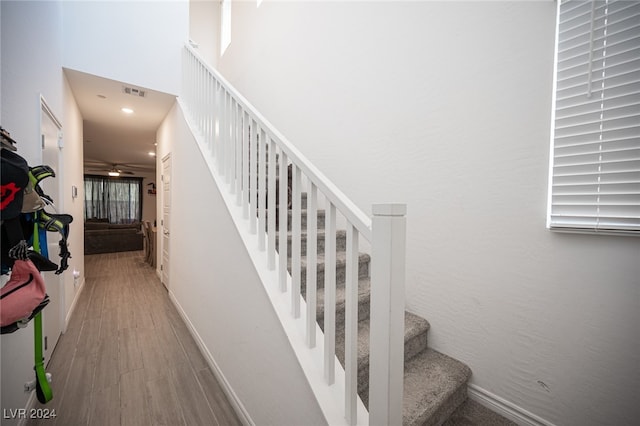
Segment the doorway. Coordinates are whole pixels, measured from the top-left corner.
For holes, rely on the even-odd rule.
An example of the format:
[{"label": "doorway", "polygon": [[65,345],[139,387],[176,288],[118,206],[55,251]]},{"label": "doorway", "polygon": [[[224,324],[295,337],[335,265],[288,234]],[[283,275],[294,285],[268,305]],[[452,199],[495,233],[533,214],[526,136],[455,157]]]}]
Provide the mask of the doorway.
[{"label": "doorway", "polygon": [[161,276],[161,281],[167,290],[169,290],[169,269],[170,247],[170,217],[171,195],[171,155],[169,154],[162,158],[162,172],[161,176],[162,188],[162,200],[161,204],[162,208],[162,217],[161,221],[162,233]]},{"label": "doorway", "polygon": [[[45,100],[41,95],[40,100],[40,128],[42,155],[42,164],[47,165],[55,171],[55,177],[42,180],[40,184],[44,192],[52,198],[54,204],[48,205],[44,210],[50,213],[60,213],[64,212],[62,182],[63,163],[62,148],[62,126],[47,104]],[[43,311],[43,343],[45,363],[49,361],[50,357],[63,330],[64,318],[64,274],[57,275],[53,272],[42,272],[46,285],[47,293],[50,299],[48,306]],[[57,263],[56,258],[59,251],[58,235],[53,233],[47,233],[47,250],[52,261]]]}]

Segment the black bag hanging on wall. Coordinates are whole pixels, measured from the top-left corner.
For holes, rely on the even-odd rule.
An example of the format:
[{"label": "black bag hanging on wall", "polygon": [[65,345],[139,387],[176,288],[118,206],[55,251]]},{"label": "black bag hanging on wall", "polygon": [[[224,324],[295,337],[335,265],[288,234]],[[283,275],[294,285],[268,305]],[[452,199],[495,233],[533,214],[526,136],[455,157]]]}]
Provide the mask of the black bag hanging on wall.
[{"label": "black bag hanging on wall", "polygon": [[[35,264],[29,258],[29,252],[22,228],[21,218],[24,206],[24,190],[29,186],[31,174],[26,160],[15,153],[15,142],[4,129],[0,128],[1,150],[0,211],[3,241],[5,237],[8,244],[2,243],[2,269],[11,268],[12,275],[10,280],[2,289],[1,300],[5,306],[4,313],[14,314],[2,318],[2,333],[11,333],[33,318],[34,325],[34,355],[36,382],[36,395],[39,402],[45,404],[54,397],[46,376],[42,346],[43,339],[41,310],[49,303],[43,279]],[[37,183],[31,182],[31,191],[27,205],[27,211],[32,211],[42,205],[33,196],[33,190],[37,189]],[[40,246],[34,240],[34,252],[39,253]],[[43,295],[43,300],[37,301]]]},{"label": "black bag hanging on wall", "polygon": [[5,143],[0,151],[1,163],[1,170],[0,185],[1,189],[0,204],[0,215],[2,223],[2,251],[1,255],[3,268],[6,267],[10,268],[13,264],[14,259],[9,256],[9,251],[23,241],[24,237],[20,220],[24,196],[24,189],[28,186],[29,180],[29,168],[25,159],[5,147]]}]

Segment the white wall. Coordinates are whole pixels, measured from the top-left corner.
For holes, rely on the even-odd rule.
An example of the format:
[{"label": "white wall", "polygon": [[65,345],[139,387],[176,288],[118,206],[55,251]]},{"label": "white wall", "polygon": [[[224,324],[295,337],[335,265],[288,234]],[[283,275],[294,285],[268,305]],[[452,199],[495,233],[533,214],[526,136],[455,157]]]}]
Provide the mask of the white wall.
[{"label": "white wall", "polygon": [[[62,151],[64,171],[60,177],[63,181],[63,210],[74,217],[68,240],[68,247],[72,256],[68,261],[69,268],[63,275],[65,294],[65,306],[66,320],[70,318],[72,306],[84,282],[84,187],[83,164],[83,120],[72,91],[65,76],[64,85],[63,137],[64,147]],[[73,273],[74,269],[80,272],[80,277],[74,281]],[[73,187],[77,188],[77,197],[73,199],[72,192]]]},{"label": "white wall", "polygon": [[[22,2],[2,1],[0,5],[1,13],[1,81],[2,89],[0,122],[18,142],[18,153],[26,159],[31,166],[42,164],[42,154],[40,142],[40,95],[44,97],[55,115],[62,121],[65,147],[62,151],[64,172],[55,177],[62,180],[64,191],[60,200],[54,200],[63,212],[72,214],[76,220],[71,226],[69,248],[73,256],[69,261],[69,268],[63,275],[67,311],[74,298],[72,271],[75,267],[82,271],[83,260],[82,209],[78,210],[78,203],[71,200],[70,185],[82,187],[81,169],[76,170],[71,166],[82,159],[81,128],[81,118],[62,72],[62,23],[60,2]],[[30,324],[28,328],[1,337],[1,365],[2,389],[1,402],[3,410],[25,408],[29,395],[23,391],[24,383],[33,379],[33,330]],[[17,425],[18,419],[3,418],[2,425]],[[58,279],[46,285],[58,285]]]},{"label": "white wall", "polygon": [[19,142],[19,153],[31,164],[41,164],[42,154],[40,147],[40,94],[42,94],[53,111],[60,117],[63,106],[61,56],[62,49],[61,30],[61,15],[60,4],[56,2],[38,2],[2,1],[1,51],[2,59],[2,126],[9,131],[14,139]]},{"label": "white wall", "polygon": [[220,48],[220,0],[190,0],[189,7],[190,24],[189,29],[190,39],[197,43],[199,52],[209,65],[216,67]]},{"label": "white wall", "polygon": [[171,230],[170,291],[187,315],[222,372],[255,424],[260,425],[272,425],[325,424],[324,419],[302,372],[262,285],[243,244],[192,136],[187,127],[179,107],[174,107],[158,132],[159,159],[170,152],[172,164],[171,195]]},{"label": "white wall", "polygon": [[407,308],[431,321],[430,345],[467,363],[473,369],[472,388],[486,397],[498,396],[521,412],[558,425],[634,424],[640,422],[640,409],[636,401],[640,389],[640,240],[636,238],[551,233],[545,227],[556,2],[551,1],[479,2],[265,2],[257,9],[254,2],[234,2],[231,46],[218,62],[220,70],[242,93],[348,195],[368,213],[373,202],[400,201],[408,204]]},{"label": "white wall", "polygon": [[73,69],[119,81],[124,81],[137,85],[172,94],[178,94],[181,82],[181,49],[188,39],[189,13],[189,0],[157,0],[155,1],[93,1],[89,2],[73,1],[63,1],[64,31],[64,66]]}]

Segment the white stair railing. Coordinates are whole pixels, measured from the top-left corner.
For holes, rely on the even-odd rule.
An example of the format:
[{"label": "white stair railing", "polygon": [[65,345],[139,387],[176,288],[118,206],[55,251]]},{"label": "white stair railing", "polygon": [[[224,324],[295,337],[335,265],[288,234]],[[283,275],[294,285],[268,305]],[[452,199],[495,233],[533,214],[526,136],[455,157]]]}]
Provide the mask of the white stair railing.
[{"label": "white stair railing", "polygon": [[[381,204],[373,206],[373,221],[365,214],[313,165],[239,93],[214,69],[207,65],[194,48],[186,44],[183,59],[183,92],[180,100],[202,150],[217,167],[217,173],[223,177],[229,191],[242,211],[250,232],[257,235],[259,249],[265,253],[269,270],[278,270],[280,292],[290,292],[291,316],[300,318],[301,293],[302,255],[302,193],[307,192],[306,293],[306,344],[310,349],[316,346],[316,330],[318,213],[322,207],[325,211],[324,300],[324,376],[327,386],[332,386],[336,377],[335,334],[336,326],[336,228],[339,213],[347,231],[346,244],[347,253],[345,287],[345,390],[344,415],[347,424],[353,425],[364,419],[358,419],[357,362],[359,249],[361,240],[369,241],[371,249],[370,375],[369,386],[369,425],[401,425],[402,420],[404,308],[405,226],[406,205],[400,204]],[[291,228],[291,253],[287,253],[288,229],[289,223]],[[287,257],[291,257],[290,274]]]}]

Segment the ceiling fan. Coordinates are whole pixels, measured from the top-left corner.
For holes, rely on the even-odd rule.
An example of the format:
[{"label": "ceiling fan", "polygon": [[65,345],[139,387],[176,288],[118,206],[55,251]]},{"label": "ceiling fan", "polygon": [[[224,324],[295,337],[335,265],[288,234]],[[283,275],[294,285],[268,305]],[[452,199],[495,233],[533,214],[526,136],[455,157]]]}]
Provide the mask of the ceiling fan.
[{"label": "ceiling fan", "polygon": [[121,168],[123,166],[127,167],[126,165],[118,164],[113,163],[110,167],[107,165],[103,168],[87,169],[88,171],[107,172],[109,176],[117,177],[123,174],[128,175],[132,175],[136,174],[132,171]]}]

